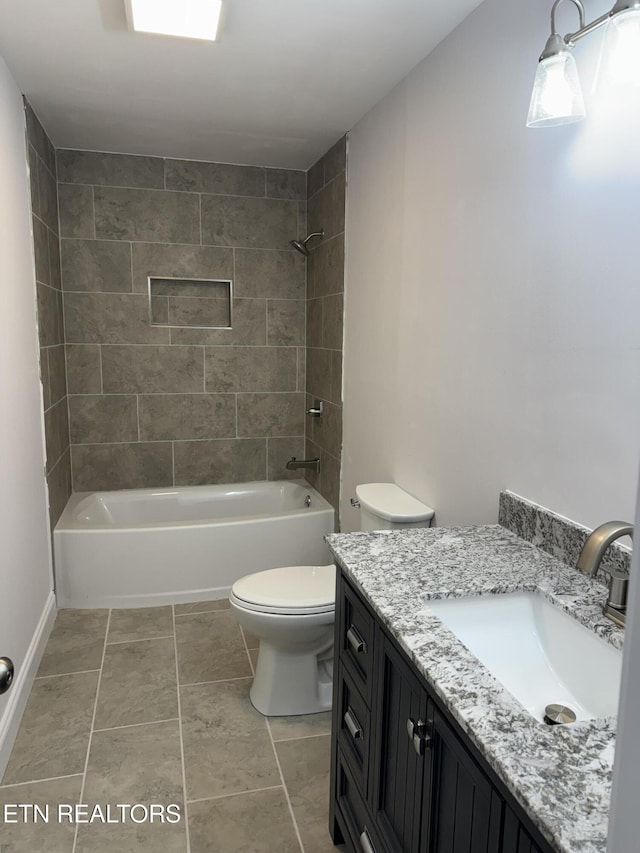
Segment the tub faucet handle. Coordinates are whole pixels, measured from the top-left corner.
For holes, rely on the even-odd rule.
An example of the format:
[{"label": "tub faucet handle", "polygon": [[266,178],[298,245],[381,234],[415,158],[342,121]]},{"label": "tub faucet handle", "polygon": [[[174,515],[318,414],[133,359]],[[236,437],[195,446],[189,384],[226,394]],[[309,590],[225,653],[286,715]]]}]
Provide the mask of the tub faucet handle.
[{"label": "tub faucet handle", "polygon": [[314,400],[314,406],[306,410],[306,415],[315,418],[320,418],[323,413],[323,402],[320,400]]}]

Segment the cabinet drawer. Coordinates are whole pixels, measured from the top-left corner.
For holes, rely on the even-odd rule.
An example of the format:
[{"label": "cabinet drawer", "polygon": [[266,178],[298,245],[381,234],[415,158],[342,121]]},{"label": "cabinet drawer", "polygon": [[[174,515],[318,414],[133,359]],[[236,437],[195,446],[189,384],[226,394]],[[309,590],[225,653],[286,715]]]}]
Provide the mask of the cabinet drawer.
[{"label": "cabinet drawer", "polygon": [[338,750],[336,782],[336,799],[346,827],[350,836],[351,847],[358,853],[386,853],[386,849],[377,835],[375,828],[356,784],[342,753]]},{"label": "cabinet drawer", "polygon": [[373,624],[371,616],[354,591],[345,583],[343,587],[343,602],[341,624],[341,657],[351,671],[357,686],[361,691],[367,703],[370,704],[371,677],[373,652]]},{"label": "cabinet drawer", "polygon": [[371,715],[359,693],[354,687],[348,673],[341,667],[339,676],[340,680],[338,695],[338,715],[337,719],[338,733],[338,742],[345,757],[349,763],[355,779],[362,795],[366,800],[367,794],[367,781]]}]

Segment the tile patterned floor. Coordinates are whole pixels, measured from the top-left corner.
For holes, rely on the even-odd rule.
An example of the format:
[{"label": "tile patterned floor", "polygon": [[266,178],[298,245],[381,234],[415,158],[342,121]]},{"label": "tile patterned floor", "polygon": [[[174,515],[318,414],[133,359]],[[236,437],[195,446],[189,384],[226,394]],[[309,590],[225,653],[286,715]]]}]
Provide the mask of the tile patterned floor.
[{"label": "tile patterned floor", "polygon": [[225,601],[133,610],[60,611],[46,649],[0,789],[0,804],[26,803],[49,804],[52,815],[59,804],[180,804],[183,816],[181,823],[95,823],[80,825],[33,822],[0,825],[0,851],[10,853],[102,853],[107,850],[122,853],[329,853],[336,850],[328,835],[329,714],[265,720],[250,704],[248,693],[257,654],[257,638],[242,633]]}]

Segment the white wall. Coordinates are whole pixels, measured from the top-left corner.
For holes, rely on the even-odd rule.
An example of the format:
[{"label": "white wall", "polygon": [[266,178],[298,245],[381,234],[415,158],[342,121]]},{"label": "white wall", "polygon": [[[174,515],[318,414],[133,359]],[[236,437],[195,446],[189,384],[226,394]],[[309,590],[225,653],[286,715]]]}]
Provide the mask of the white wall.
[{"label": "white wall", "polygon": [[[441,525],[495,522],[499,490],[506,487],[590,527],[610,518],[633,519],[640,446],[640,282],[638,274],[638,228],[640,203],[640,120],[635,100],[634,117],[597,102],[589,93],[601,36],[591,34],[575,51],[591,116],[581,125],[528,131],[525,121],[537,58],[547,38],[550,0],[487,0],[350,133],[347,218],[344,443],[342,525],[345,530],[357,528],[358,514],[348,506],[357,482],[392,479],[435,508]],[[563,33],[578,27],[568,3],[559,17]],[[599,16],[607,4],[587,2],[588,18]]]},{"label": "white wall", "polygon": [[30,197],[26,161],[24,114],[21,96],[5,64],[0,57],[0,258],[0,291],[2,295],[2,329],[0,340],[0,583],[2,610],[0,616],[0,655],[11,657],[16,665],[16,679],[10,691],[0,697],[0,775],[25,700],[41,646],[53,611],[52,576],[44,470],[45,462],[41,387],[39,377],[35,298],[35,279],[31,233]]}]

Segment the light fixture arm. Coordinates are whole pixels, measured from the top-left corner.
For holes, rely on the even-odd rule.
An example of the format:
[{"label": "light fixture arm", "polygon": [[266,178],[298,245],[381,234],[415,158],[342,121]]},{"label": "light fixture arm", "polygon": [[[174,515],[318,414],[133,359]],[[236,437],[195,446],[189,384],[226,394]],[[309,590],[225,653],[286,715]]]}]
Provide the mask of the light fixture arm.
[{"label": "light fixture arm", "polygon": [[[589,23],[585,23],[583,10],[580,29],[573,33],[567,34],[564,38],[564,42],[570,47],[585,36],[606,24],[609,19],[621,12],[633,10],[640,10],[640,0],[616,0],[615,4],[611,10]],[[553,17],[555,9],[561,0],[556,0],[552,12],[552,29],[553,27]],[[578,4],[581,0],[570,0]]]},{"label": "light fixture arm", "polygon": [[[555,0],[551,10],[551,34],[559,35],[556,22],[556,17],[557,9],[564,0]],[[586,15],[583,3],[579,0],[569,0],[579,11],[580,29],[585,28]]]}]

